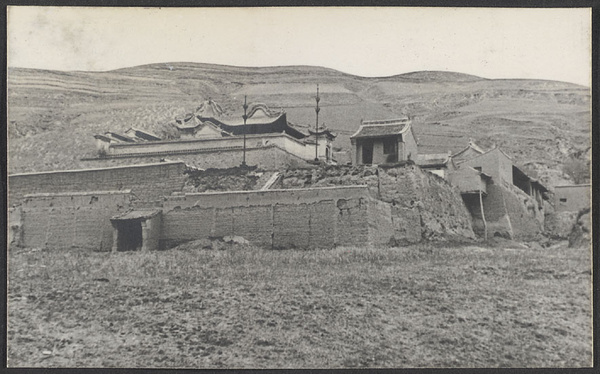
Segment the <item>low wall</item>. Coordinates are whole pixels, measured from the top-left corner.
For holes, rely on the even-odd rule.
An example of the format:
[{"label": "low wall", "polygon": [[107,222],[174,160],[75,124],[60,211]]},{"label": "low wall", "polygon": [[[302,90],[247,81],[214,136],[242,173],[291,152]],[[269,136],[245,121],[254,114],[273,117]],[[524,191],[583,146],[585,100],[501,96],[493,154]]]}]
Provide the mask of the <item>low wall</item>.
[{"label": "low wall", "polygon": [[184,172],[187,166],[182,162],[162,162],[162,163],[134,165],[76,170],[15,174],[8,176],[9,196],[10,205],[19,204],[25,195],[39,193],[57,193],[108,190],[115,191],[128,189],[140,199],[149,200],[155,200],[164,195],[169,195],[173,192],[182,190],[186,176]]},{"label": "low wall", "polygon": [[588,183],[584,185],[556,186],[554,190],[554,207],[556,212],[577,212],[583,209],[590,208],[591,204],[591,187]]},{"label": "low wall", "polygon": [[376,223],[381,220],[381,203],[370,197],[367,187],[363,186],[342,187],[292,190],[241,191],[232,192],[191,194],[168,197],[163,204],[162,246],[167,248],[183,242],[199,239],[232,235],[242,236],[254,244],[269,248],[330,248],[336,246],[375,245],[388,243],[393,233],[381,229]]},{"label": "low wall", "polygon": [[131,205],[134,196],[128,191],[107,191],[54,194],[42,194],[26,195],[20,208],[20,245],[31,248],[68,248],[73,247],[96,250],[110,251],[113,243],[113,230],[110,221],[111,217],[127,210]]}]

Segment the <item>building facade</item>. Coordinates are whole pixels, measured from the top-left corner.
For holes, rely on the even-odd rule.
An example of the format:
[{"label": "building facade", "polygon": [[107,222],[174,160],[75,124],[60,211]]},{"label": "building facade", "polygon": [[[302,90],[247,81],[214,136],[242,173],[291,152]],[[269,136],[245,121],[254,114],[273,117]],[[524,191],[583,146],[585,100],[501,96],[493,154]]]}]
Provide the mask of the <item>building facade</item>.
[{"label": "building facade", "polygon": [[396,119],[384,120],[362,121],[358,130],[350,137],[352,146],[352,165],[387,164],[410,160],[415,160],[417,157],[417,142],[412,131],[410,118],[406,117]]}]

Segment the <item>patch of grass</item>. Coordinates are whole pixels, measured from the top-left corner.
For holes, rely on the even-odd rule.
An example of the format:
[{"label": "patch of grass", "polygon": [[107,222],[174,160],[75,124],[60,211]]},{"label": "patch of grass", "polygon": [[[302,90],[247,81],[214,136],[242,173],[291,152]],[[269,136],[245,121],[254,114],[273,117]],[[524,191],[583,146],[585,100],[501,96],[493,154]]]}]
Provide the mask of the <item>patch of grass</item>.
[{"label": "patch of grass", "polygon": [[159,252],[102,253],[73,250],[43,251],[11,250],[9,254],[9,296],[8,350],[9,366],[193,367],[198,368],[481,367],[574,367],[591,365],[590,250],[567,248],[563,245],[537,250],[523,246],[500,248],[419,245],[405,248],[338,248],[331,250],[267,250],[249,247],[235,247],[225,250],[174,250]]}]

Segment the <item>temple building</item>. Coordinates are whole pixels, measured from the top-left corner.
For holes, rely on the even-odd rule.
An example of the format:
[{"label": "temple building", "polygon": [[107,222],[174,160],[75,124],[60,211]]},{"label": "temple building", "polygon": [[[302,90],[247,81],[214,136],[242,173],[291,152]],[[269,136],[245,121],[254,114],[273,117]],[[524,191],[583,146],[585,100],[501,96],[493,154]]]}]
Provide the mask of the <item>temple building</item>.
[{"label": "temple building", "polygon": [[417,142],[412,131],[410,118],[406,117],[401,118],[384,120],[361,121],[359,129],[350,137],[352,146],[352,164],[356,165],[367,164],[387,164],[410,160],[415,160],[417,156]]},{"label": "temple building", "polygon": [[[201,104],[194,113],[189,113],[175,118],[171,123],[178,132],[179,139],[163,140],[148,132],[137,129],[131,129],[124,135],[108,132],[96,136],[99,155],[103,157],[133,157],[201,153],[238,152],[243,149],[255,151],[268,148],[275,148],[300,161],[318,161],[328,163],[336,163],[331,148],[336,135],[321,124],[318,132],[291,124],[287,119],[287,114],[282,110],[273,110],[263,103],[249,104],[245,122],[242,115],[226,115],[218,104],[209,99]],[[208,167],[202,163],[202,167]]]}]

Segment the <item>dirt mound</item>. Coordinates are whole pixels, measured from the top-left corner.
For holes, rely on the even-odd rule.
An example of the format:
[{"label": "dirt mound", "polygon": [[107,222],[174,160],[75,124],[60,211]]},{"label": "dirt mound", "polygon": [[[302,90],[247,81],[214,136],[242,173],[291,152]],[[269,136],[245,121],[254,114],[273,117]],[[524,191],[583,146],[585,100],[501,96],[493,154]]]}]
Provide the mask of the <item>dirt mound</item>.
[{"label": "dirt mound", "polygon": [[545,235],[552,239],[559,240],[563,239],[568,239],[570,235],[573,230],[573,227],[577,224],[577,220],[579,216],[579,212],[554,212],[545,216],[544,231]]},{"label": "dirt mound", "polygon": [[239,249],[252,247],[249,241],[242,237],[238,236],[226,236],[224,237],[213,238],[207,239],[201,239],[187,242],[179,245],[171,249],[175,250],[190,251],[210,249],[215,250],[225,250],[235,248]]},{"label": "dirt mound", "polygon": [[589,208],[579,211],[576,222],[573,226],[568,238],[570,248],[577,247],[582,247],[589,246],[591,242],[591,220],[590,209]]}]

